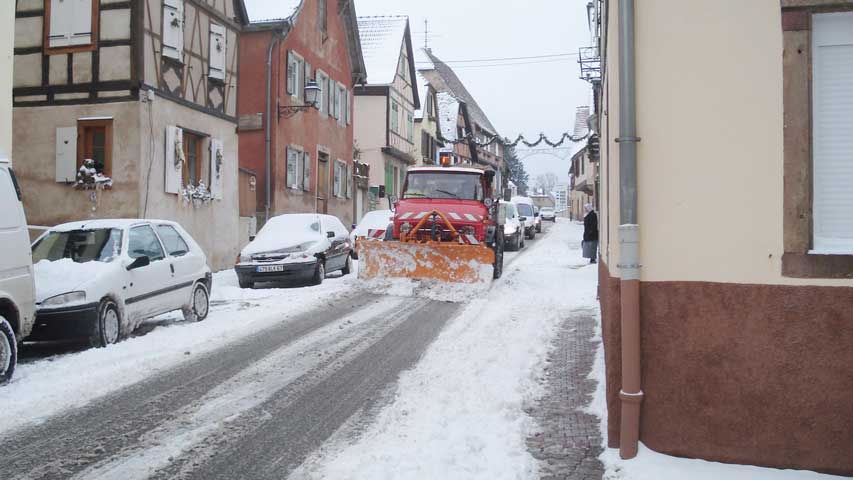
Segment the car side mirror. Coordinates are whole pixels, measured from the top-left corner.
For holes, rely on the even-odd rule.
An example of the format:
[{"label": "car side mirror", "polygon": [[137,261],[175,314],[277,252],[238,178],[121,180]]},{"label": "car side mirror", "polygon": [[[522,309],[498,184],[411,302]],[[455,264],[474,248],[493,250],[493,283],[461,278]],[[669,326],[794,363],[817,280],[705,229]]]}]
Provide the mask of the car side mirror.
[{"label": "car side mirror", "polygon": [[539,212],[535,212],[534,215],[534,217],[539,217]]},{"label": "car side mirror", "polygon": [[524,216],[520,216],[522,217],[519,217],[519,221],[521,222],[525,222],[527,219],[528,218]]},{"label": "car side mirror", "polygon": [[250,234],[249,239],[250,242],[255,240],[256,236],[255,235],[251,235]]},{"label": "car side mirror", "polygon": [[335,238],[335,236],[336,236],[334,231],[328,231],[327,234],[327,238]]},{"label": "car side mirror", "polygon": [[357,224],[356,223],[352,223],[351,226],[351,230],[353,230],[357,228]]},{"label": "car side mirror", "polygon": [[126,268],[128,271],[144,267],[150,265],[150,259],[147,255],[143,255],[135,258]]}]

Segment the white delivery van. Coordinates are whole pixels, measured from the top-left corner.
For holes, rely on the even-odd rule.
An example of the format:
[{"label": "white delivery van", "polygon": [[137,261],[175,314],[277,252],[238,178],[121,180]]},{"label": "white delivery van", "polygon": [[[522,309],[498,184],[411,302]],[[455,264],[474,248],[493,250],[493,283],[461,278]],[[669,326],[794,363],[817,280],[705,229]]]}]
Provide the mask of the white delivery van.
[{"label": "white delivery van", "polygon": [[17,343],[30,334],[34,320],[34,280],[28,229],[21,199],[21,192],[8,159],[0,157],[0,245],[4,245],[0,252],[0,385],[11,379],[17,362]]},{"label": "white delivery van", "polygon": [[536,227],[538,215],[535,210],[535,206],[531,198],[527,197],[517,196],[511,198],[511,202],[515,205],[524,227],[524,234],[529,239],[533,239],[537,231]]}]

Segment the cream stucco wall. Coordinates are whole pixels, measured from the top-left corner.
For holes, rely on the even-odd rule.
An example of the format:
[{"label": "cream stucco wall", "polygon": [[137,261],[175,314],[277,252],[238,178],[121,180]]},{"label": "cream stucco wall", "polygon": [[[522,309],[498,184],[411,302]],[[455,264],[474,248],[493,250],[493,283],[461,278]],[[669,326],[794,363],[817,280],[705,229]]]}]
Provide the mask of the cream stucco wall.
[{"label": "cream stucco wall", "polygon": [[[703,3],[700,15],[693,3],[679,0],[645,0],[636,4],[636,58],[638,131],[639,221],[641,228],[642,280],[651,281],[675,280],[773,284],[853,285],[852,280],[807,280],[781,277],[781,258],[783,251],[783,161],[782,36],[779,0],[724,0]],[[618,225],[618,147],[612,140],[618,135],[616,2],[611,2],[608,45],[604,129],[606,148],[602,174],[608,176],[601,208],[611,213],[602,230],[603,248],[612,274],[618,275],[618,238],[615,230]]]},{"label": "cream stucco wall", "polygon": [[13,53],[15,29],[15,2],[0,2],[0,40],[0,155],[11,155],[12,151],[12,92],[13,70]]},{"label": "cream stucco wall", "polygon": [[[140,147],[140,160],[136,165],[141,184],[138,194],[140,216],[178,221],[193,237],[207,254],[209,263],[214,270],[232,267],[240,246],[238,174],[238,140],[234,123],[196,111],[159,97],[152,103],[140,103],[138,112],[143,141]],[[203,149],[202,179],[209,185],[209,137],[223,141],[223,197],[198,206],[189,205],[178,195],[165,193],[165,131],[169,124],[210,136],[204,140]],[[148,199],[146,207],[146,183]]]},{"label": "cream stucco wall", "polygon": [[375,185],[384,184],[384,168],[382,164],[382,157],[381,148],[386,145],[386,134],[388,127],[386,122],[387,114],[387,100],[385,96],[360,95],[355,97],[355,107],[354,116],[357,120],[354,124],[354,136],[356,144],[361,152],[361,161],[370,164],[369,185]]}]

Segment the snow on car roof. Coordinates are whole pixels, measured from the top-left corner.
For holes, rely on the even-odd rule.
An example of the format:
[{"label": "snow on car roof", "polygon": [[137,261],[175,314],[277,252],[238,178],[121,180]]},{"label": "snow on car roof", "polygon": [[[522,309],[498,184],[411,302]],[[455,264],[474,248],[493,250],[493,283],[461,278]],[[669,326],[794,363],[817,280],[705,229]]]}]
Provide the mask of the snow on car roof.
[{"label": "snow on car roof", "polygon": [[173,221],[154,219],[93,219],[91,220],[77,221],[60,224],[55,226],[50,229],[52,231],[67,231],[85,229],[117,228],[122,229],[141,223],[152,223],[177,224]]},{"label": "snow on car roof", "polygon": [[462,167],[413,167],[406,170],[409,172],[447,172],[466,173],[470,173],[483,174],[484,170],[476,168]]}]

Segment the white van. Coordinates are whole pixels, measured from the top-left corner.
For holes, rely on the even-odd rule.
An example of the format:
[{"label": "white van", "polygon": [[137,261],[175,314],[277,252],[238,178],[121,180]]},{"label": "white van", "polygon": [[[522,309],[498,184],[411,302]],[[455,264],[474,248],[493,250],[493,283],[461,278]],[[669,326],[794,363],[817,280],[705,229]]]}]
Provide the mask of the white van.
[{"label": "white van", "polygon": [[524,233],[528,239],[533,239],[537,231],[536,227],[538,214],[535,206],[531,198],[527,197],[517,196],[511,198],[511,202],[516,206],[519,216],[523,218],[522,222],[524,225]]},{"label": "white van", "polygon": [[34,320],[34,281],[29,236],[18,184],[8,159],[0,158],[0,245],[4,245],[0,253],[0,384],[9,381],[13,375],[17,360],[17,344],[24,338],[30,334]]}]

